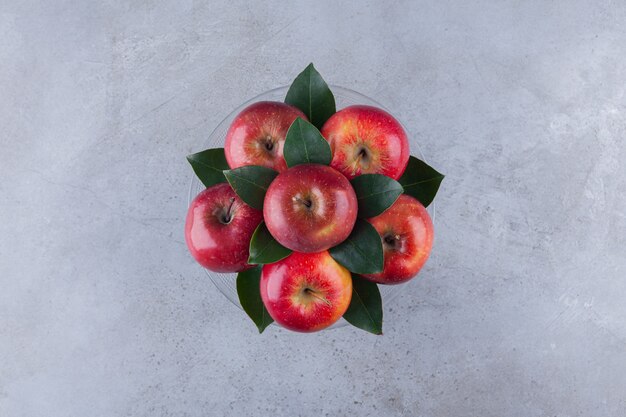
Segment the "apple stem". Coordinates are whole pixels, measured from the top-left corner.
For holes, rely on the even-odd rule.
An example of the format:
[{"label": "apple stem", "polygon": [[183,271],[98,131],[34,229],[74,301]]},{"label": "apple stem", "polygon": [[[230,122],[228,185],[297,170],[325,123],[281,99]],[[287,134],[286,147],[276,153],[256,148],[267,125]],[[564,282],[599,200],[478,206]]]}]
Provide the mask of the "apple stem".
[{"label": "apple stem", "polygon": [[361,147],[357,154],[355,163],[357,164],[362,160],[364,160],[366,163],[369,156],[367,149],[363,147]]},{"label": "apple stem", "polygon": [[383,241],[386,247],[387,247],[392,250],[398,250],[398,247],[402,238],[402,235],[398,234],[394,234],[388,233],[383,237]]},{"label": "apple stem", "polygon": [[308,208],[311,208],[312,204],[312,203],[310,200],[306,199],[301,199],[301,198],[296,196],[295,198],[294,196],[294,200],[304,205]]},{"label": "apple stem", "polygon": [[318,294],[313,290],[309,288],[307,288],[303,291],[308,294],[321,301],[322,301],[329,306],[332,307],[332,303],[326,298]]},{"label": "apple stem", "polygon": [[235,198],[231,197],[230,199],[230,203],[225,213],[222,218],[222,221],[226,224],[227,224],[232,220],[234,201],[235,203]]}]

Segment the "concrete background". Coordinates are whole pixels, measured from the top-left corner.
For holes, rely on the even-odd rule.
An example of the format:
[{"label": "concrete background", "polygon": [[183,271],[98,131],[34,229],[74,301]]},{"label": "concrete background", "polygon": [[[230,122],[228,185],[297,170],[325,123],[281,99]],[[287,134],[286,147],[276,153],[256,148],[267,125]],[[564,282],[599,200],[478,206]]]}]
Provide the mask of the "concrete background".
[{"label": "concrete background", "polygon": [[[260,3],[233,0],[225,2],[1,1],[0,17],[0,416],[493,416],[626,416],[626,33],[626,4],[621,1],[440,1]],[[191,171],[183,157],[201,145],[212,128],[239,103],[270,88],[286,84],[311,60],[329,81],[377,98],[406,124],[433,165],[448,175],[439,195],[435,250],[423,273],[386,312],[385,335],[379,338],[351,328],[311,335],[293,334],[273,327],[259,337],[252,323],[217,291],[186,252],[182,230]]]}]

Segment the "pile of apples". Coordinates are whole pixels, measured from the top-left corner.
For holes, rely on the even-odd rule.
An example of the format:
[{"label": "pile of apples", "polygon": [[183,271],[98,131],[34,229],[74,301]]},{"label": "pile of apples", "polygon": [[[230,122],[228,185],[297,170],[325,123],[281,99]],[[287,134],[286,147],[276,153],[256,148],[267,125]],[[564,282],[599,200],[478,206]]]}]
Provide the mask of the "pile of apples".
[{"label": "pile of apples", "polygon": [[382,334],[382,303],[377,284],[396,284],[405,282],[416,276],[428,258],[433,244],[433,224],[425,207],[432,201],[444,176],[410,154],[408,137],[398,121],[383,109],[364,105],[355,105],[336,111],[334,97],[329,87],[311,63],[292,83],[284,102],[257,102],[247,107],[235,117],[226,135],[224,148],[209,149],[187,157],[196,174],[207,188],[197,195],[189,207],[185,227],[185,237],[190,253],[201,266],[216,272],[237,272],[237,289],[241,305],[261,332],[273,321],[290,330],[309,332],[324,329],[343,317],[351,324],[375,334]]}]

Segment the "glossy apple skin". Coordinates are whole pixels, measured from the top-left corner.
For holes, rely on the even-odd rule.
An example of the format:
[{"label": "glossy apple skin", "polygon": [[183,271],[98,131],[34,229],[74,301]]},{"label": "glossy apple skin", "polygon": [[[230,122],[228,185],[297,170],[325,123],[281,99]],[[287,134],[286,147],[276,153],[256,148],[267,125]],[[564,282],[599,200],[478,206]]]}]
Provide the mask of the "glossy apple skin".
[{"label": "glossy apple skin", "polygon": [[260,291],[263,302],[272,318],[279,324],[288,329],[301,332],[311,332],[323,329],[331,325],[341,318],[350,304],[352,293],[352,281],[350,272],[334,260],[327,251],[309,254],[295,252],[281,261],[263,266],[260,284]]},{"label": "glossy apple skin", "polygon": [[331,116],[321,130],[322,135],[329,141],[333,155],[331,166],[338,170],[350,179],[362,174],[373,173],[383,174],[395,179],[399,179],[406,168],[410,155],[409,144],[405,131],[395,118],[383,110],[372,106],[360,105],[356,105],[347,107]]},{"label": "glossy apple skin", "polygon": [[358,206],[356,195],[348,179],[331,167],[315,164],[301,164],[293,167],[278,175],[270,185],[265,196],[263,209],[265,222],[272,236],[284,246],[298,252],[310,253],[323,251],[340,243],[348,237],[356,221]]},{"label": "glossy apple skin", "polygon": [[307,121],[306,116],[297,108],[284,103],[264,101],[252,104],[240,112],[233,121],[227,133],[225,143],[225,156],[231,169],[249,165],[258,165],[268,167],[280,172],[286,170],[287,166],[283,156],[283,148],[286,135],[291,124],[298,116]]},{"label": "glossy apple skin", "polygon": [[431,219],[427,211],[421,203],[413,197],[403,194],[396,201],[392,206],[381,214],[368,220],[378,232],[383,242],[384,254],[384,270],[379,274],[362,275],[367,279],[380,284],[397,284],[405,282],[416,276],[429,257],[433,243],[434,230]]},{"label": "glossy apple skin", "polygon": [[223,183],[211,187],[201,192],[192,202],[188,210],[185,228],[185,237],[188,248],[194,259],[204,267],[215,272],[238,272],[248,268],[249,244],[252,234],[262,220],[262,212],[247,205],[237,196],[229,184]]}]

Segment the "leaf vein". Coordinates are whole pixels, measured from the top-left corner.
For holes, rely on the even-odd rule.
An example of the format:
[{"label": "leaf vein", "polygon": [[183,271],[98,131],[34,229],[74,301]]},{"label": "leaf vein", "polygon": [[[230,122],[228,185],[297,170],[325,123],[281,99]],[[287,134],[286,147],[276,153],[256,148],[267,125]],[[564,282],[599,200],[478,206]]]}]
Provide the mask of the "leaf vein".
[{"label": "leaf vein", "polygon": [[366,306],[362,299],[362,298],[359,293],[355,289],[355,294],[357,297],[361,305],[363,310],[366,312],[367,316],[370,320],[373,328],[377,330],[378,332],[379,328],[374,318],[371,315],[368,308]]},{"label": "leaf vein", "polygon": [[312,94],[312,71],[310,68],[308,72],[309,80],[308,85],[309,95],[308,93],[309,108],[310,122],[314,124],[313,117]]},{"label": "leaf vein", "polygon": [[401,193],[401,189],[397,188],[393,188],[393,189],[386,190],[378,192],[373,193],[366,195],[358,197],[358,200],[362,200],[368,198],[384,194],[397,193]]},{"label": "leaf vein", "polygon": [[223,170],[218,168],[213,165],[209,165],[209,164],[196,159],[192,159],[190,160],[198,165],[200,165],[216,171],[220,171],[221,172]]},{"label": "leaf vein", "polygon": [[368,264],[375,267],[375,269],[378,269],[376,264],[371,262],[368,256],[356,245],[354,243],[352,240],[347,240],[347,244],[348,242],[361,256]]},{"label": "leaf vein", "polygon": [[438,177],[434,177],[427,179],[415,182],[402,184],[404,187],[408,187],[420,184],[438,180],[439,179],[443,179],[443,176],[436,176]]},{"label": "leaf vein", "polygon": [[237,179],[235,180],[240,180],[247,183],[252,185],[262,190],[267,190],[267,188],[244,177],[232,174],[231,174],[233,178]]}]

